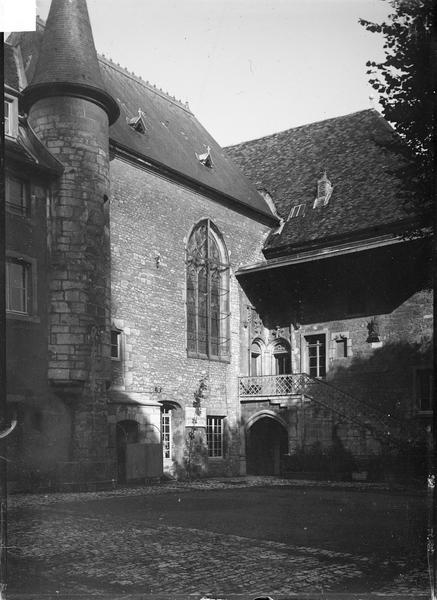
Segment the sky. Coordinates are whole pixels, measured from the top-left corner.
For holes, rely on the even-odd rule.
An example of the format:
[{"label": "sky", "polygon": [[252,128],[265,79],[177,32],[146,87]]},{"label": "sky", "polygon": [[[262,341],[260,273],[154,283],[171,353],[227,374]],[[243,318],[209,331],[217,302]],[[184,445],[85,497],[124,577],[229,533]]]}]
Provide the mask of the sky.
[{"label": "sky", "polygon": [[[373,107],[378,109],[377,98],[369,84],[365,65],[367,60],[383,59],[383,37],[367,32],[358,22],[359,17],[378,22],[384,20],[390,9],[388,2],[384,0],[87,0],[97,51],[185,102],[203,125],[222,146],[260,137],[300,125]],[[47,16],[50,0],[37,0],[37,12],[44,20]]]}]

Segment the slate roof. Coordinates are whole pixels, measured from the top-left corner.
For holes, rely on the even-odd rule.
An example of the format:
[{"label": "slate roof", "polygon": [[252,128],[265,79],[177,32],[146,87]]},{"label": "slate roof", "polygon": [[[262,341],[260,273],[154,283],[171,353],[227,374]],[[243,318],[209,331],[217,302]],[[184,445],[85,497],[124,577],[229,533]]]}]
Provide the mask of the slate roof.
[{"label": "slate roof", "polygon": [[12,46],[7,43],[5,43],[3,47],[4,49],[4,80],[5,84],[18,91],[20,87],[20,83],[18,71],[18,66],[17,61],[15,55],[15,50]]},{"label": "slate roof", "polygon": [[64,167],[49,151],[42,143],[30,127],[26,123],[26,126],[19,125],[17,139],[5,138],[5,150],[8,156],[7,165],[17,160],[21,168],[24,166],[31,169],[35,169],[39,171],[43,170],[46,174],[54,176],[62,174]]},{"label": "slate roof", "polygon": [[[100,57],[100,64],[103,80],[107,90],[119,104],[121,111],[119,119],[110,127],[110,139],[118,145],[145,157],[213,190],[232,198],[262,214],[273,218],[271,211],[265,201],[218,144],[199,122],[187,107],[120,68],[112,62]],[[144,134],[139,133],[129,126],[127,121],[137,116],[139,108],[143,112],[146,129]],[[205,152],[210,146],[213,165],[210,169],[202,164],[196,156]]]},{"label": "slate roof", "polygon": [[46,83],[65,82],[85,84],[99,88],[104,88],[99,68],[87,9],[86,0],[77,0],[66,2],[62,0],[52,0],[40,51],[40,59],[37,64],[35,73],[32,79],[32,85]]},{"label": "slate roof", "polygon": [[[370,109],[331,119],[306,125],[229,147],[225,149],[259,190],[263,187],[271,196],[279,214],[286,222],[280,235],[270,235],[266,242],[265,251],[266,256],[286,254],[298,248],[322,246],[329,240],[365,237],[387,230],[410,218],[399,199],[400,181],[393,171],[398,168],[404,160],[398,138],[391,127],[376,110]],[[330,182],[334,187],[328,205],[312,209],[317,191],[317,182],[326,170]],[[305,215],[288,220],[291,207],[305,203]]]},{"label": "slate roof", "polygon": [[[199,122],[187,107],[104,57],[99,56],[99,64],[103,88],[117,103],[120,109],[120,117],[110,128],[110,140],[117,146],[152,163],[158,168],[164,167],[169,172],[210,193],[215,197],[222,197],[226,202],[258,214],[261,219],[272,225],[277,222],[267,203],[241,171]],[[10,42],[20,46],[22,53],[30,89],[43,70],[43,60],[40,72],[35,66],[40,51],[41,37],[44,43],[43,25],[39,21],[36,33],[28,33],[14,34],[9,38]],[[135,131],[127,122],[137,116],[139,108],[143,112],[146,130],[144,134]],[[201,164],[195,154],[204,154],[210,146],[213,166],[209,168]]]}]

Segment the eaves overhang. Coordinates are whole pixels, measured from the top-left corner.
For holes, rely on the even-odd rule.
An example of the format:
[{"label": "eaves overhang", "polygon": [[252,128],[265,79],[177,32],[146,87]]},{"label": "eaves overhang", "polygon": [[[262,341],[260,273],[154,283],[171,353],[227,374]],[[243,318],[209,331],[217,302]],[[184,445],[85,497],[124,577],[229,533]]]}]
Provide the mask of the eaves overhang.
[{"label": "eaves overhang", "polygon": [[401,236],[390,233],[370,239],[364,240],[351,241],[346,243],[304,251],[287,256],[269,259],[263,262],[245,266],[239,268],[236,273],[236,277],[240,277],[254,273],[258,273],[284,267],[322,260],[355,253],[398,244],[405,243],[405,239]]}]

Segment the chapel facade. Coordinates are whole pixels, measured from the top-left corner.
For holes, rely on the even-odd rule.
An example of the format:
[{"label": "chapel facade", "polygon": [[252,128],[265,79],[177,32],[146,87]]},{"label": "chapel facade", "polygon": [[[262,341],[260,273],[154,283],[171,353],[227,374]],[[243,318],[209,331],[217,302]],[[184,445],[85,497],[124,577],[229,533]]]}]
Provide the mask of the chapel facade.
[{"label": "chapel facade", "polygon": [[413,431],[423,431],[431,416],[431,301],[426,267],[429,250],[426,239],[407,241],[401,235],[412,218],[403,211],[398,178],[391,171],[399,156],[385,143],[394,137],[387,124],[372,110],[299,128],[222,150],[183,103],[96,53],[85,0],[53,0],[46,24],[38,21],[36,33],[12,34],[5,44],[6,288],[8,402],[19,422],[9,441],[9,479],[18,489],[91,487],[166,477],[229,476],[249,473],[278,475],[298,469],[292,457],[315,449],[323,454],[333,447],[357,461],[353,469],[364,471],[367,462]]}]

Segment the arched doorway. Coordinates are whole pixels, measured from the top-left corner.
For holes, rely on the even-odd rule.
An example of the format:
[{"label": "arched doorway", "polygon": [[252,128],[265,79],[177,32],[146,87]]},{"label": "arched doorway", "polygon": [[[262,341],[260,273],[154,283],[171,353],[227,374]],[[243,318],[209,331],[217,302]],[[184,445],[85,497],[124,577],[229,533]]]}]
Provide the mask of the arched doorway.
[{"label": "arched doorway", "polygon": [[126,483],[126,448],[127,444],[137,443],[139,438],[139,422],[132,420],[124,420],[117,423],[116,428],[117,467],[117,478],[119,483]]},{"label": "arched doorway", "polygon": [[246,450],[247,472],[250,475],[280,475],[281,458],[288,453],[288,435],[287,430],[283,424],[273,416],[266,415],[259,418],[248,428],[246,438]]}]

